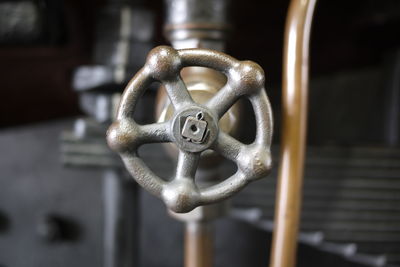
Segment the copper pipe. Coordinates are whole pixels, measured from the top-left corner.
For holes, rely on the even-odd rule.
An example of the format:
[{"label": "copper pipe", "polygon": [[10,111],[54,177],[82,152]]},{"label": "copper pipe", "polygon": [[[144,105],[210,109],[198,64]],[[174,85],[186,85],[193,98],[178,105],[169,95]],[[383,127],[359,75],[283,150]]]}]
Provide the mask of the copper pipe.
[{"label": "copper pipe", "polygon": [[185,260],[184,267],[213,267],[213,231],[212,222],[196,221],[186,223],[185,238]]},{"label": "copper pipe", "polygon": [[283,102],[283,121],[281,155],[278,180],[274,228],[270,267],[294,267],[296,262],[297,241],[302,193],[302,186],[305,152],[307,116],[309,43],[312,20],[316,0],[292,0],[290,4],[286,23],[284,47],[283,92],[282,98]]}]

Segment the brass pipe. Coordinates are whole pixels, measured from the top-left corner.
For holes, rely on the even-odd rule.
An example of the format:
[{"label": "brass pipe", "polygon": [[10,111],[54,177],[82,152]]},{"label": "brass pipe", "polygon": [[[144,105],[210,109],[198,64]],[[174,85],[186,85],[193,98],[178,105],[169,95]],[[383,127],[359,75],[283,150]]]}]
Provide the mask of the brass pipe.
[{"label": "brass pipe", "polygon": [[185,250],[184,267],[213,267],[213,229],[212,222],[200,221],[193,221],[185,224]]},{"label": "brass pipe", "polygon": [[297,241],[302,193],[302,185],[306,144],[308,82],[309,44],[312,19],[315,6],[317,0],[292,0],[290,4],[286,22],[284,48],[283,87],[282,102],[283,100],[283,121],[281,155],[279,170],[276,203],[275,217],[271,256],[270,267],[294,267],[296,262]]}]

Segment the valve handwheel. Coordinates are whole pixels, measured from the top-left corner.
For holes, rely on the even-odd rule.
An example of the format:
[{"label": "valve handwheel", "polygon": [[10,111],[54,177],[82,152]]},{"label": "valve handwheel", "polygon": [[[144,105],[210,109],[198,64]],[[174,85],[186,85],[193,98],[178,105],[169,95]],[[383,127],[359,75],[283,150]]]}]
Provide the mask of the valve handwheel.
[{"label": "valve handwheel", "polygon": [[[107,138],[109,146],[120,154],[127,169],[140,185],[153,194],[162,199],[170,209],[176,212],[187,212],[198,206],[213,203],[227,198],[244,187],[248,182],[266,176],[271,168],[271,159],[270,148],[272,133],[272,114],[268,98],[264,88],[264,72],[258,64],[250,61],[239,61],[223,53],[205,49],[190,49],[176,50],[167,46],[160,46],[153,49],[148,55],[145,66],[133,77],[124,91],[116,119],[108,131]],[[170,121],[145,125],[139,125],[134,121],[133,116],[137,102],[142,94],[155,80],[164,84],[169,98],[174,108],[174,113]],[[225,74],[228,82],[220,89],[216,95],[203,105],[194,102],[180,76],[181,68],[190,66],[198,66],[212,68]],[[247,97],[253,106],[256,122],[256,136],[253,143],[246,145],[220,130],[218,124],[219,120],[224,114],[240,97]],[[140,145],[148,143],[161,143],[163,142],[174,142],[179,149],[178,161],[175,175],[171,181],[165,181],[153,173],[146,165],[137,154],[137,150]],[[194,179],[201,153],[210,148],[226,158],[235,162],[238,168],[235,174],[225,180],[206,188],[198,188]]]}]

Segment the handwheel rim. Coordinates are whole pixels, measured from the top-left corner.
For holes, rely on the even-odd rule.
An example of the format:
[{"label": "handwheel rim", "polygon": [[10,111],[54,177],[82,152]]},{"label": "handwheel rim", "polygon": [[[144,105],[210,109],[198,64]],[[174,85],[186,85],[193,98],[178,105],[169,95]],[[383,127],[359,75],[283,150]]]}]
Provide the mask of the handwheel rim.
[{"label": "handwheel rim", "polygon": [[[200,205],[210,204],[227,198],[241,189],[249,182],[267,175],[272,166],[270,150],[272,135],[272,114],[268,98],[264,88],[264,75],[262,69],[256,63],[248,61],[239,61],[223,53],[205,49],[190,49],[176,50],[170,47],[162,46],[154,49],[150,52],[145,65],[131,80],[123,93],[116,120],[110,128],[107,135],[109,146],[120,154],[127,169],[139,184],[151,193],[162,199],[169,208],[176,212],[187,212]],[[139,125],[134,121],[133,116],[137,103],[141,96],[153,81],[163,82],[175,111],[172,120],[166,122],[147,125]],[[225,112],[241,97],[248,97],[255,113],[256,125],[256,138],[252,144],[246,145],[223,132],[219,131],[218,122]],[[211,68],[224,73],[227,77],[227,83],[216,95],[203,105],[198,104],[193,101],[180,75],[181,69],[189,66],[198,66]],[[172,180],[167,182],[152,172],[137,154],[137,148],[146,143],[160,143],[162,142],[173,142],[178,145],[179,153],[176,173]],[[226,158],[233,161],[238,167],[237,172],[228,178],[210,187],[199,189],[195,183],[194,178],[201,152],[209,148],[213,149]],[[195,143],[192,139],[181,138],[184,134],[182,118],[189,122],[189,117],[197,123],[192,117],[197,112],[203,112],[206,118],[199,125],[205,124],[209,133],[208,139],[201,139],[200,143]],[[189,148],[186,143],[193,143]]]}]

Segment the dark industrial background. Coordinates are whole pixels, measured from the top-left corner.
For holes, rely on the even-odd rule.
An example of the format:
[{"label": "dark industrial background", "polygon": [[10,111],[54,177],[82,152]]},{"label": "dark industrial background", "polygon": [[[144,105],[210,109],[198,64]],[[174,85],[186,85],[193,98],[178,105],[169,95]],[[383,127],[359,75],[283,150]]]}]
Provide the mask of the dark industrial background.
[{"label": "dark industrial background", "polygon": [[[102,7],[108,3],[104,0],[48,0],[14,1],[0,0],[0,7],[0,149],[0,267],[102,266],[103,262],[103,219],[101,170],[94,168],[64,168],[60,162],[60,133],[72,127],[73,119],[86,114],[79,106],[78,93],[72,87],[73,72],[80,66],[92,64],[96,37],[96,20]],[[393,177],[386,180],[394,190],[381,194],[394,197],[386,200],[394,205],[381,214],[391,217],[390,226],[376,226],[384,236],[376,236],[375,250],[367,249],[362,254],[376,254],[380,247],[387,246],[388,251],[381,251],[382,255],[389,255],[386,264],[396,266],[400,261],[400,154],[397,150],[399,146],[400,115],[400,2],[396,0],[340,0],[334,1],[320,0],[316,6],[311,45],[311,80],[308,143],[314,159],[332,158],[333,154],[349,160],[335,168],[343,170],[359,155],[368,155],[369,162],[358,167],[367,168],[383,159],[375,177]],[[233,26],[227,45],[227,53],[239,59],[250,59],[260,64],[266,72],[267,89],[275,114],[275,145],[279,142],[283,31],[289,1],[241,1],[235,0],[231,10]],[[168,217],[161,202],[140,191],[140,219],[132,236],[140,241],[137,253],[141,266],[182,266],[182,224]],[[217,222],[216,247],[216,266],[267,266],[271,233],[245,222],[226,218]],[[299,266],[364,266],[368,260],[353,261],[338,253],[302,244],[299,250]],[[27,21],[31,28],[7,27],[4,4],[18,2],[32,2],[38,7],[37,20]],[[155,29],[152,41],[153,45],[166,44],[162,28],[164,17],[163,1],[138,1],[138,5],[153,12]],[[156,162],[167,161],[161,166],[154,166],[167,172],[173,170],[165,155],[148,153],[148,159]],[[318,148],[343,148],[348,150],[323,154]],[[143,114],[152,114],[152,106],[143,107]],[[360,241],[359,248],[365,247],[372,239]],[[339,241],[335,243],[358,243],[344,238]],[[365,236],[374,236],[375,232],[366,231]],[[133,183],[125,189],[135,191]],[[365,200],[371,204],[377,199],[373,198]],[[383,266],[377,260],[374,266]]]},{"label": "dark industrial background", "polygon": [[[0,50],[2,82],[1,99],[3,100],[1,122],[1,128],[65,117],[79,114],[77,98],[71,87],[71,74],[75,67],[89,63],[92,57],[94,42],[96,12],[106,1],[95,0],[79,1],[69,0],[67,1],[37,1],[43,3],[42,20],[37,31],[31,33],[31,38],[7,38],[7,33],[3,33]],[[316,9],[311,46],[311,76],[315,78],[337,72],[343,72],[351,70],[362,70],[381,66],[392,57],[399,45],[399,4],[396,0],[372,1],[320,1]],[[283,31],[288,1],[233,1],[232,20],[234,24],[226,52],[240,59],[251,59],[259,63],[265,70],[269,86],[278,84],[281,78]],[[155,44],[166,44],[162,34],[163,10],[163,1],[143,1],[145,5],[156,13],[156,29]],[[341,123],[351,125],[354,131],[360,130],[358,136],[368,137],[364,133],[367,122],[379,129],[379,124],[366,116],[360,120],[354,114]],[[279,106],[279,85],[270,94],[275,106]],[[379,90],[382,94],[376,96],[373,110],[377,113],[377,105],[382,105],[384,90]],[[310,112],[311,124],[318,124],[327,118],[316,118],[316,112]],[[354,93],[342,98],[342,106],[350,101]],[[325,131],[332,132],[331,136],[320,136],[337,140],[336,131]],[[376,135],[372,141],[378,142],[383,139]],[[328,101],[328,96],[323,97],[318,102]],[[339,95],[340,87],[334,91]],[[314,137],[312,130],[310,137]],[[318,92],[312,92],[312,96]]]}]

